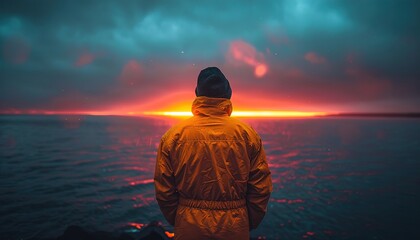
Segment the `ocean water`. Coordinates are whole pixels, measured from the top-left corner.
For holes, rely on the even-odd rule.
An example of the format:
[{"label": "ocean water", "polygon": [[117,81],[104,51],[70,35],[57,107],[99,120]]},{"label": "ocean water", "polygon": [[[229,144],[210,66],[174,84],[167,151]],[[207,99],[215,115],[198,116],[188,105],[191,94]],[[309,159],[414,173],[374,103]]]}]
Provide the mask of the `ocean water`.
[{"label": "ocean water", "polygon": [[[267,214],[259,228],[251,232],[251,237],[264,237],[268,239],[410,239],[419,235],[420,217],[420,119],[386,118],[314,118],[310,119],[274,119],[244,120],[253,126],[262,137],[273,179],[274,191],[270,200]],[[21,239],[57,237],[70,225],[78,225],[92,231],[99,230],[122,232],[126,231],[135,232],[153,220],[161,221],[169,231],[173,230],[164,220],[154,198],[153,175],[157,145],[162,134],[178,120],[158,118],[95,116],[0,116],[0,221],[0,239]]]}]

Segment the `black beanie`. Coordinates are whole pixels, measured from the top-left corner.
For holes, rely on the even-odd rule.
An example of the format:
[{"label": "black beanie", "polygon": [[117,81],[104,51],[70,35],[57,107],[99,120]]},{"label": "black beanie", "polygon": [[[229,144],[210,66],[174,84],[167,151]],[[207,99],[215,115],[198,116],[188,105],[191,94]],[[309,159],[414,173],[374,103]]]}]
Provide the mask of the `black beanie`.
[{"label": "black beanie", "polygon": [[229,82],[221,71],[221,70],[216,67],[209,67],[202,70],[199,75],[197,82],[197,86],[195,90],[196,96],[203,96],[217,98],[224,98],[231,99],[232,91]]}]

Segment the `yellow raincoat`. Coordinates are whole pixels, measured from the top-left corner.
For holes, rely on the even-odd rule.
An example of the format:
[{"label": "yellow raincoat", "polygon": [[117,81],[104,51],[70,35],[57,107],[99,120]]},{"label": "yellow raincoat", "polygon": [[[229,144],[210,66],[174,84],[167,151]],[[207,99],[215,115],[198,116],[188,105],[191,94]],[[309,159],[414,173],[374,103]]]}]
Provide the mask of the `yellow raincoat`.
[{"label": "yellow raincoat", "polygon": [[157,154],[157,159],[154,178],[155,182],[156,198],[162,212],[169,223],[175,227],[175,239],[249,239],[249,231],[257,227],[264,217],[272,188],[271,177],[260,137],[252,128],[238,120],[230,117],[232,106],[230,99],[219,98],[197,97],[192,106],[193,117],[182,122],[168,130],[162,138]]}]

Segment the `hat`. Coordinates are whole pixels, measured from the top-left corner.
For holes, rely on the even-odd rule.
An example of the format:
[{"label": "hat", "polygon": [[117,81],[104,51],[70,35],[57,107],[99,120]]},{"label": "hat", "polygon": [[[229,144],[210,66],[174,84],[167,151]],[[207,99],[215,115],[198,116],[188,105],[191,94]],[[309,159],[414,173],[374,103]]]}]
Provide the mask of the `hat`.
[{"label": "hat", "polygon": [[232,91],[229,82],[221,71],[221,70],[216,67],[209,67],[202,70],[199,75],[197,82],[197,86],[195,90],[196,96],[203,96],[217,98],[224,98],[231,99]]}]

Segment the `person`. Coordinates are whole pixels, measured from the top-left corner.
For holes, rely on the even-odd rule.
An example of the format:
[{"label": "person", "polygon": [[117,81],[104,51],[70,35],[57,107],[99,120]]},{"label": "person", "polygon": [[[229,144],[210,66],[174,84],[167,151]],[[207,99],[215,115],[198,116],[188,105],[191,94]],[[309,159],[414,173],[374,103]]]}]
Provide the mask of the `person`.
[{"label": "person", "polygon": [[192,105],[193,117],[179,123],[170,129],[163,135],[158,149],[154,179],[156,199],[161,210],[168,223],[174,226],[174,239],[249,239],[249,230],[257,228],[267,211],[267,206],[272,189],[271,173],[269,170],[261,138],[251,127],[235,118],[230,117],[232,110],[231,98],[232,92],[229,82],[221,71],[216,67],[210,67],[202,70],[199,74],[195,92],[197,96]]}]

